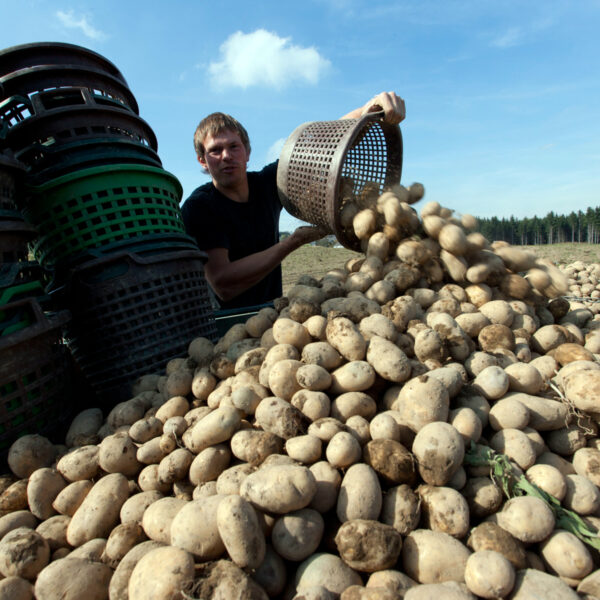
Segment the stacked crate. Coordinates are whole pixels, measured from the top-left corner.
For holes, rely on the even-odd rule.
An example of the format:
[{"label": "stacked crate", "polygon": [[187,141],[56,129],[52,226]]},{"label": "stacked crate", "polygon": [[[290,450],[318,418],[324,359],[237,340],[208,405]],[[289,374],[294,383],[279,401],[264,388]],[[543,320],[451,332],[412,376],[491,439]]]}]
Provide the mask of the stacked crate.
[{"label": "stacked crate", "polygon": [[48,288],[56,307],[71,310],[72,318],[66,330],[66,339],[78,367],[105,407],[130,396],[129,384],[141,375],[161,370],[169,359],[185,354],[189,341],[196,336],[216,338],[216,329],[203,268],[206,256],[185,232],[179,206],[183,189],[176,177],[162,168],[154,132],[139,115],[138,104],[120,71],[107,59],[85,48],[61,43],[40,43],[12,47],[0,52],[0,140],[26,167],[27,194],[21,208],[28,222],[37,227],[38,234],[30,247],[37,261],[53,275]]},{"label": "stacked crate", "polygon": [[67,348],[62,341],[62,331],[69,318],[68,311],[49,312],[49,298],[44,289],[47,281],[43,267],[29,256],[28,245],[36,236],[35,227],[25,221],[19,208],[25,167],[8,154],[0,152],[0,461],[4,461],[8,449],[14,440],[21,435],[35,433],[48,436],[59,435],[68,424],[73,412],[70,394],[71,362]]}]

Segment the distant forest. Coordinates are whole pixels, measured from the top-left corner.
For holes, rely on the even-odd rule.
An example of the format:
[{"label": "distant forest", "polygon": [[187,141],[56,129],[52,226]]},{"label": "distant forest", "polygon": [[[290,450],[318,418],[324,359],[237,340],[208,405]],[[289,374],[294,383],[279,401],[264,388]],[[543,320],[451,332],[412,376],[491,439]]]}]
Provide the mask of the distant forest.
[{"label": "distant forest", "polygon": [[590,208],[585,211],[572,212],[567,215],[558,215],[553,212],[548,213],[545,217],[538,217],[518,219],[512,216],[508,218],[484,218],[478,217],[479,225],[478,229],[489,241],[503,240],[513,245],[533,245],[572,242],[600,243],[600,207]]}]

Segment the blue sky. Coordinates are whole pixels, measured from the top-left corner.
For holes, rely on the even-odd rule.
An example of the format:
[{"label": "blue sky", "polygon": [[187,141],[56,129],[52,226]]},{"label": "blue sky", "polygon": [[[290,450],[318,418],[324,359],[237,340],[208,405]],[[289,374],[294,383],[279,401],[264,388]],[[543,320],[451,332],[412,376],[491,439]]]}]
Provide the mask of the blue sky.
[{"label": "blue sky", "polygon": [[[60,0],[0,0],[0,47],[43,41],[69,42],[91,48],[115,63],[124,75],[140,106],[140,114],[156,132],[163,166],[181,180],[185,196],[207,180],[195,158],[191,137],[199,119],[217,109],[234,115],[248,128],[252,144],[250,169],[257,169],[276,157],[285,138],[302,122],[334,119],[361,105],[379,91],[396,90],[406,101],[407,117],[401,127],[404,140],[403,183],[423,182],[427,200],[435,200],[459,213],[504,217],[543,216],[549,212],[566,213],[600,204],[600,0],[393,0],[304,0],[300,2],[172,0],[114,0],[67,2]],[[297,222],[289,216],[282,216],[281,230],[292,229]]]}]

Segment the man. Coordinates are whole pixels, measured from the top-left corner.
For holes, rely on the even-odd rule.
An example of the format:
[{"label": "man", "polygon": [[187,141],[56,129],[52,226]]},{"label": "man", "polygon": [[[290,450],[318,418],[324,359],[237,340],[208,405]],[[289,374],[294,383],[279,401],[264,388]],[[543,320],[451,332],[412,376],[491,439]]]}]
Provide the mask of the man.
[{"label": "man", "polygon": [[[241,124],[232,117],[222,113],[213,113],[200,122],[193,138],[198,160],[213,181],[196,189],[182,205],[182,214],[187,232],[197,240],[199,247],[207,253],[208,259],[205,265],[205,275],[222,308],[235,308],[266,303],[282,294],[281,263],[286,256],[303,245],[321,238],[326,233],[318,227],[300,227],[283,240],[279,240],[279,216],[282,208],[276,186],[277,162],[268,165],[258,172],[246,172],[251,149],[248,134]],[[384,92],[376,96],[362,107],[356,109],[341,118],[357,118],[369,111],[383,109],[386,121],[393,124],[401,122],[405,115],[404,101],[392,92]]]}]

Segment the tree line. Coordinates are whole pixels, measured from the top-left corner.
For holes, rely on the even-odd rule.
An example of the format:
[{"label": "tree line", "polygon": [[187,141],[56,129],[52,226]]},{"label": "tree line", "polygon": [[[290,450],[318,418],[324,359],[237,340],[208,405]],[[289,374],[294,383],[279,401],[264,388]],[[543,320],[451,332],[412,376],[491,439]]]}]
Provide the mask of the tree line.
[{"label": "tree line", "polygon": [[506,218],[478,218],[479,224],[478,231],[491,241],[502,240],[514,245],[531,245],[548,244],[569,242],[600,243],[600,207],[593,208],[589,207],[585,212],[580,210],[566,215],[559,215],[551,211],[544,217],[538,217],[518,219],[513,216]]},{"label": "tree line", "polygon": [[[517,219],[513,216],[500,218],[496,217],[486,218],[478,217],[478,231],[491,241],[502,240],[514,245],[535,245],[571,242],[600,244],[600,206],[593,208],[589,206],[585,212],[581,210],[564,215],[559,215],[551,211],[544,217],[537,217]],[[337,239],[331,235],[315,242],[315,245],[330,247],[336,246]],[[283,230],[280,234],[280,239],[287,237],[291,233]]]}]

